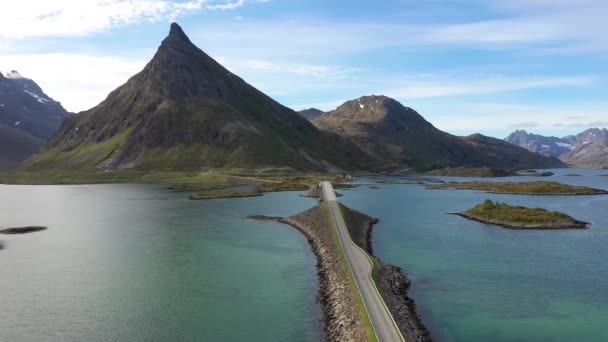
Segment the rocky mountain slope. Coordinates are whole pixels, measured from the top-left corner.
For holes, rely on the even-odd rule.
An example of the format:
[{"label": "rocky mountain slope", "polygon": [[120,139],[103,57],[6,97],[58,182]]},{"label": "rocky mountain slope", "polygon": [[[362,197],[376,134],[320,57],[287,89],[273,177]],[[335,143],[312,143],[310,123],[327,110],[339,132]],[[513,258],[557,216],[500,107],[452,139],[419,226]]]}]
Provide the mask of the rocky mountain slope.
[{"label": "rocky mountain slope", "polygon": [[324,114],[324,112],[318,109],[314,108],[311,108],[299,111],[298,110],[298,114],[309,120],[313,120],[320,116]]},{"label": "rocky mountain slope", "polygon": [[395,100],[384,96],[367,96],[345,103],[336,109],[313,120],[314,124],[321,129],[338,134],[355,144],[371,157],[376,158],[385,168],[408,167],[427,169],[458,166],[478,167],[531,168],[561,166],[560,160],[538,155],[500,140],[483,136],[479,134],[463,138],[454,136],[437,129],[414,110],[404,106]]},{"label": "rocky mountain slope", "polygon": [[594,167],[608,166],[608,129],[591,128],[576,135],[567,136],[562,138],[554,137],[548,137],[529,133],[523,130],[519,130],[512,133],[504,139],[509,143],[523,147],[531,151],[546,155],[558,157],[566,163],[577,166]]},{"label": "rocky mountain slope", "polygon": [[364,166],[365,161],[360,152],[331,133],[322,132],[294,111],[283,106],[245,82],[193,45],[180,26],[174,23],[152,59],[143,70],[114,91],[101,103],[88,111],[69,117],[58,132],[50,140],[45,152],[34,157],[29,162],[29,166],[54,167],[69,165],[95,166],[100,168],[119,169],[123,168],[189,170],[205,167],[228,167],[251,168],[286,167],[303,170],[331,171],[346,168],[351,169]]},{"label": "rocky mountain slope", "polygon": [[559,157],[572,151],[574,140],[572,136],[564,137],[565,138],[549,137],[528,133],[524,130],[517,130],[504,139],[506,141],[510,143],[527,149],[530,151],[550,156]]},{"label": "rocky mountain slope", "polygon": [[67,111],[57,102],[44,93],[42,89],[32,80],[22,76],[16,71],[11,71],[5,76],[0,73],[0,138],[1,142],[0,151],[0,166],[15,165],[38,151],[47,139],[56,132],[64,118],[68,115]]}]

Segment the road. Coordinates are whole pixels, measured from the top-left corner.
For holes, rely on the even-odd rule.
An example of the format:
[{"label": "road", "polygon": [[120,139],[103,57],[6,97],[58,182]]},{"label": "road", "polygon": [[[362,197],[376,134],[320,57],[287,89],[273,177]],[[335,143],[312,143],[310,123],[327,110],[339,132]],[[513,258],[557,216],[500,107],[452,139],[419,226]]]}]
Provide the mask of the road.
[{"label": "road", "polygon": [[371,277],[371,273],[373,265],[367,253],[354,244],[348,232],[339,207],[333,187],[330,182],[322,182],[321,185],[323,194],[323,198],[328,204],[338,231],[338,235],[357,286],[367,310],[368,315],[372,324],[378,340],[384,342],[403,342],[404,340],[397,327],[396,324],[376,288]]}]

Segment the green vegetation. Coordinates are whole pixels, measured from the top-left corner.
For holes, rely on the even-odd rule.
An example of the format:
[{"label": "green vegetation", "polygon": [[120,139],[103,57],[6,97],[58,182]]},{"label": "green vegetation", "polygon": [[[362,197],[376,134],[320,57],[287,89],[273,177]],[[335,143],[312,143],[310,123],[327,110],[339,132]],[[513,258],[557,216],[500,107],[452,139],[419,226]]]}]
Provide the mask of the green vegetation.
[{"label": "green vegetation", "polygon": [[266,192],[289,191],[301,191],[308,190],[311,186],[305,183],[301,183],[297,181],[278,181],[276,182],[269,182],[259,185],[258,187],[261,191]]},{"label": "green vegetation", "polygon": [[521,182],[487,182],[475,181],[473,182],[449,182],[444,184],[429,186],[428,189],[449,189],[472,190],[480,190],[492,193],[509,194],[544,195],[593,195],[608,194],[608,191],[584,186],[574,186],[551,181]]},{"label": "green vegetation", "polygon": [[521,206],[511,206],[503,203],[493,202],[487,199],[486,201],[470,209],[458,214],[460,216],[485,223],[495,224],[509,228],[518,229],[554,229],[583,228],[587,228],[587,223],[573,219],[573,218],[563,213],[550,211],[540,208],[529,208]]},{"label": "green vegetation", "polygon": [[7,184],[89,184],[112,183],[140,183],[183,184],[218,186],[230,186],[237,177],[207,172],[174,172],[166,171],[146,172],[138,170],[126,170],[114,171],[100,170],[93,167],[82,168],[62,169],[37,170],[27,169],[17,169],[7,170],[0,172],[0,183]]},{"label": "green vegetation", "polygon": [[190,195],[190,199],[196,200],[200,200],[222,198],[230,198],[247,197],[251,197],[262,196],[262,193],[257,191],[203,191],[191,196]]},{"label": "green vegetation", "polygon": [[517,176],[518,174],[511,170],[495,168],[467,168],[459,167],[457,168],[450,168],[434,170],[429,172],[428,174],[438,176],[470,177],[500,177]]},{"label": "green vegetation", "polygon": [[212,169],[196,172],[158,171],[126,170],[113,171],[97,169],[93,167],[77,167],[70,169],[16,169],[0,171],[0,184],[85,184],[108,183],[145,183],[166,184],[170,190],[179,191],[206,191],[224,189],[239,186],[254,186],[259,192],[290,191],[302,191],[317,187],[320,180],[329,180],[337,188],[346,188],[353,187],[353,184],[345,183],[346,179],[341,176],[332,176],[317,174],[305,174],[285,176],[274,176],[276,170],[270,173],[241,169],[222,170]]},{"label": "green vegetation", "polygon": [[544,171],[546,172],[536,172],[529,174],[525,174],[526,176],[543,177],[547,177],[555,175],[553,174],[555,173],[548,171]]},{"label": "green vegetation", "polygon": [[354,293],[358,303],[359,311],[360,315],[362,319],[362,324],[367,334],[367,341],[378,341],[377,337],[374,331],[373,326],[370,320],[364,303],[355,281],[355,280],[345,255],[344,250],[339,238],[336,224],[333,219],[333,216],[329,207],[327,203],[323,203],[323,206],[325,206],[327,213],[331,219],[332,229],[332,235],[334,242],[339,248],[340,252],[340,256],[342,260],[344,267],[350,271],[348,271],[349,277],[349,286],[353,294]]},{"label": "green vegetation", "polygon": [[123,147],[126,143],[132,132],[131,127],[104,141],[92,143],[86,143],[81,145],[77,145],[72,149],[68,151],[63,151],[57,148],[51,148],[46,150],[39,154],[35,155],[26,162],[26,165],[36,165],[37,168],[43,168],[55,164],[59,160],[68,164],[90,165],[93,166],[98,164],[106,159],[117,149]]}]

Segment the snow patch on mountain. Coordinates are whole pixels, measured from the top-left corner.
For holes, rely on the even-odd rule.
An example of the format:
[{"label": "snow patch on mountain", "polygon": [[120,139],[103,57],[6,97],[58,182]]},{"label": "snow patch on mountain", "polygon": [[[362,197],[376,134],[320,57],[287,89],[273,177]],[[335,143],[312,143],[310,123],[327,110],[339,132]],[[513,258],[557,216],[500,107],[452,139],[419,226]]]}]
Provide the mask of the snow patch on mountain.
[{"label": "snow patch on mountain", "polygon": [[40,103],[46,103],[50,101],[50,99],[47,99],[32,92],[26,90],[22,90],[26,93],[33,97]]},{"label": "snow patch on mountain", "polygon": [[574,146],[572,144],[560,142],[556,142],[556,146],[557,144],[558,146],[568,148],[572,150],[573,148],[574,150]]},{"label": "snow patch on mountain", "polygon": [[14,70],[12,70],[12,71],[6,74],[6,78],[11,79],[23,79],[24,77],[18,72]]}]

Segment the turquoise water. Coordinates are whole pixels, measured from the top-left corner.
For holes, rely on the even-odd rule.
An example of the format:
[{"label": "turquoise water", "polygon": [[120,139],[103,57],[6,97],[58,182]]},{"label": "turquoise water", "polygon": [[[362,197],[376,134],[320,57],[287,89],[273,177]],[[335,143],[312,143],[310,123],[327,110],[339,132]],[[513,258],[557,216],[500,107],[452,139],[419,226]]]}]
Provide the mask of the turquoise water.
[{"label": "turquoise water", "polygon": [[[347,205],[381,219],[373,234],[375,253],[384,260],[401,266],[409,273],[413,283],[411,293],[435,339],[441,341],[608,341],[608,200],[608,196],[555,197],[548,196],[493,195],[475,191],[449,190],[427,190],[417,185],[377,185],[381,188],[376,190],[363,187],[353,191],[341,191],[345,195],[340,200]],[[543,207],[564,212],[592,224],[589,230],[549,231],[514,231],[470,221],[445,213],[463,211],[487,198],[513,204]],[[542,179],[520,177],[500,180],[553,180],[608,189],[608,177],[598,177],[599,174],[608,174],[606,170],[553,170],[557,176]],[[580,173],[583,177],[566,177],[566,173]]]},{"label": "turquoise water", "polygon": [[[315,299],[317,284],[314,258],[304,238],[296,231],[281,224],[244,219],[250,213],[284,217],[310,208],[316,201],[298,196],[297,192],[274,193],[255,198],[190,201],[187,193],[172,193],[153,185],[94,185],[90,186],[0,186],[0,226],[48,225],[47,231],[17,236],[0,236],[8,245],[0,254],[0,341],[314,341],[320,339],[320,311]],[[354,190],[341,190],[344,204],[382,219],[372,235],[376,255],[407,270],[413,281],[412,294],[436,341],[608,341],[608,273],[606,269],[608,238],[608,196],[555,197],[547,196],[490,195],[476,191],[427,190],[417,185],[378,185],[380,190],[363,186]],[[556,231],[514,231],[472,222],[446,213],[464,210],[488,198],[512,204],[539,206],[564,212],[593,224],[590,230]],[[554,170],[558,175],[543,179],[608,188],[607,170]],[[533,178],[517,177],[497,180],[540,180]],[[565,173],[580,173],[584,177],[566,177]]]},{"label": "turquoise water", "polygon": [[277,223],[248,220],[243,217],[252,214],[287,216],[312,207],[316,202],[291,192],[267,194],[263,197],[206,201],[190,201],[187,193],[172,193],[158,187],[141,185],[94,185],[90,186],[0,186],[0,226],[49,225],[48,231],[18,236],[0,236],[8,245],[0,254],[0,341],[313,341],[319,339],[320,310],[315,302],[316,288],[315,260],[304,238],[295,230]]}]

